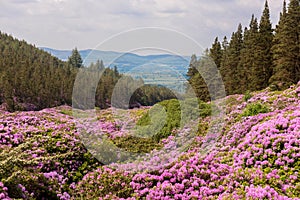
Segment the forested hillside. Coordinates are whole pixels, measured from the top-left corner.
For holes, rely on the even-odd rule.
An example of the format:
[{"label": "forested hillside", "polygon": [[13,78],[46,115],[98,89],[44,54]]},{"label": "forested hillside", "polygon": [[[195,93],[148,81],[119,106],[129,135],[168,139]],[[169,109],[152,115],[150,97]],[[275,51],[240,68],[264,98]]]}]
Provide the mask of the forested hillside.
[{"label": "forested hillside", "polygon": [[[75,79],[77,74],[80,70],[92,73],[101,73],[101,77],[97,85],[95,93],[95,106],[102,108],[107,108],[111,106],[111,96],[115,85],[122,76],[118,71],[117,66],[113,69],[109,68],[105,68],[102,61],[98,61],[88,66],[83,66],[81,57],[76,47],[73,51],[67,62],[62,61],[24,41],[20,41],[12,36],[0,32],[0,104],[2,108],[10,111],[23,110],[39,110],[45,108],[53,107],[61,105],[72,105],[72,95]],[[137,90],[131,100],[131,105],[152,105],[162,100],[166,99],[175,98],[175,95],[169,90],[165,88],[156,86],[147,85]],[[126,84],[128,86],[136,81],[129,77],[128,76]],[[89,85],[85,86],[82,88],[89,87]]]},{"label": "forested hillside", "polygon": [[10,111],[17,110],[36,110],[48,107],[51,107],[63,104],[71,104],[72,85],[76,74],[76,69],[45,52],[29,44],[24,41],[20,41],[7,34],[0,33],[0,96],[0,103],[5,103],[1,105]]},{"label": "forested hillside", "polygon": [[263,89],[269,86],[275,90],[282,90],[287,88],[292,84],[297,83],[300,79],[300,15],[299,0],[291,0],[287,6],[285,0],[283,4],[283,9],[280,15],[280,19],[274,31],[270,19],[270,12],[267,0],[262,15],[259,20],[252,14],[249,26],[244,28],[239,24],[237,30],[232,33],[230,40],[225,36],[222,43],[216,38],[211,48],[206,51],[204,56],[198,60],[193,54],[188,72],[189,80],[191,86],[188,90],[192,88],[196,91],[198,97],[203,100],[208,100],[210,99],[205,81],[199,74],[198,70],[201,70],[201,66],[207,61],[208,57],[214,61],[222,76],[227,94],[242,94],[248,91],[255,91]]}]

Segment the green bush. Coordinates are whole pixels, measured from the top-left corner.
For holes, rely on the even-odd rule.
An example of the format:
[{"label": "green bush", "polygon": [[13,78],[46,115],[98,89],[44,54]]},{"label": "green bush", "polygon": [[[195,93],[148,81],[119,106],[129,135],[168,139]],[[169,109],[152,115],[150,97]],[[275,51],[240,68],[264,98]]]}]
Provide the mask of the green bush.
[{"label": "green bush", "polygon": [[126,137],[118,137],[113,140],[114,143],[117,147],[129,152],[136,153],[148,153],[155,149],[158,149],[162,147],[151,138],[145,138],[132,136],[128,136]]},{"label": "green bush", "polygon": [[251,103],[253,104],[248,104],[244,110],[241,116],[245,117],[248,116],[254,116],[260,113],[265,113],[269,112],[269,108],[266,106],[259,103]]},{"label": "green bush", "polygon": [[158,142],[159,141],[163,138],[165,138],[171,135],[173,129],[180,127],[181,118],[181,114],[180,103],[177,99],[173,99],[171,100],[164,101],[159,103],[159,105],[163,106],[166,112],[166,117],[164,126],[157,132],[152,136],[154,140]]},{"label": "green bush", "polygon": [[[176,99],[168,100],[159,103],[152,107],[149,112],[142,116],[137,123],[138,126],[145,127],[139,129],[137,135],[149,137],[151,136],[154,140],[158,142],[162,139],[167,137],[171,135],[173,130],[177,128],[181,127],[186,123],[192,121],[190,120],[195,120],[201,117],[203,118],[211,115],[211,105],[191,98],[192,99],[187,99],[183,101],[180,101]],[[151,115],[151,110],[154,110],[160,107],[163,107],[165,114],[160,111],[154,111]]]},{"label": "green bush", "polygon": [[247,102],[248,100],[252,98],[252,95],[250,91],[248,90],[247,89],[246,94],[245,92],[243,99],[245,99],[243,100]]}]

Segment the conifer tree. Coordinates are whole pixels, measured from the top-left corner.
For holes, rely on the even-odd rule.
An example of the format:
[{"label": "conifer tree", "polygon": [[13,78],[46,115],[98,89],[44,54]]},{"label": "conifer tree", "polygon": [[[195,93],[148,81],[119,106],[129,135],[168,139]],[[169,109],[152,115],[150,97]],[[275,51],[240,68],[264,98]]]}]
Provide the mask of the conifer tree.
[{"label": "conifer tree", "polygon": [[205,55],[199,60],[197,60],[196,55],[192,55],[188,71],[187,75],[189,78],[188,80],[189,84],[187,88],[187,93],[190,94],[194,95],[195,94],[198,99],[201,100],[205,101],[209,101],[210,99],[208,88],[203,76],[205,72],[205,67],[204,63],[208,56],[208,50],[206,50],[206,57]]},{"label": "conifer tree", "polygon": [[262,16],[261,17],[259,25],[259,29],[257,39],[255,54],[255,62],[253,67],[251,85],[251,89],[254,90],[259,90],[267,87],[268,85],[268,81],[272,74],[272,59],[271,50],[273,38],[273,34],[272,25],[270,19],[270,13],[268,5],[268,2],[266,1]]},{"label": "conifer tree", "polygon": [[74,47],[76,48],[72,50],[72,53],[68,60],[68,61],[73,67],[77,67],[78,68],[82,67],[82,62],[83,62],[79,52],[78,51],[76,47]]},{"label": "conifer tree", "polygon": [[218,69],[220,68],[221,64],[222,54],[222,50],[220,42],[218,41],[218,37],[216,37],[214,42],[211,48],[210,47],[209,56],[212,58],[216,65]]},{"label": "conifer tree", "polygon": [[102,59],[101,61],[97,60],[95,66],[96,64],[96,68],[100,71],[104,70],[104,67],[105,69]]},{"label": "conifer tree", "polygon": [[221,66],[221,72],[223,80],[224,81],[227,94],[231,94],[238,93],[239,91],[239,86],[240,82],[239,78],[238,65],[240,61],[240,54],[243,44],[243,36],[242,25],[240,24],[239,23],[238,30],[232,34],[230,42],[228,47],[226,51],[226,60],[222,59],[224,61]]},{"label": "conifer tree", "polygon": [[226,89],[227,88],[226,81],[225,83],[226,78],[224,77],[227,75],[227,71],[228,55],[228,51],[229,43],[226,36],[224,36],[222,43],[222,56],[220,66],[220,73],[224,83]]},{"label": "conifer tree", "polygon": [[255,57],[257,45],[258,27],[257,19],[252,14],[251,23],[250,21],[249,29],[245,27],[244,36],[243,47],[241,51],[240,60],[238,67],[240,78],[239,76],[240,84],[240,93],[242,93],[248,90],[251,90],[252,84],[253,83],[252,78],[253,70],[255,61]]},{"label": "conifer tree", "polygon": [[196,68],[197,62],[197,58],[195,54],[194,53],[191,57],[189,66],[188,70],[187,75],[189,78],[190,79],[198,72]]},{"label": "conifer tree", "polygon": [[229,44],[226,36],[224,36],[222,43],[222,57],[221,62],[222,64],[223,60],[224,56],[223,56],[227,51]]},{"label": "conifer tree", "polygon": [[276,32],[274,40],[274,44],[272,48],[274,64],[274,72],[272,76],[269,81],[272,85],[278,89],[285,89],[290,85],[299,81],[300,77],[300,52],[299,48],[300,44],[299,40],[300,36],[300,27],[299,23],[300,19],[300,15],[299,0],[291,0],[288,7],[288,12],[286,6],[286,2],[284,1],[283,11],[280,15],[279,25],[276,28]]}]

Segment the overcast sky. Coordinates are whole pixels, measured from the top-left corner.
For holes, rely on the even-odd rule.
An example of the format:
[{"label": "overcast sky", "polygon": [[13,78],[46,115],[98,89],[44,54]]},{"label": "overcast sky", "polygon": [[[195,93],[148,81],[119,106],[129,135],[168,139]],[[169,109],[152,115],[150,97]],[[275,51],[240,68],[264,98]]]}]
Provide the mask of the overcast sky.
[{"label": "overcast sky", "polygon": [[[98,45],[104,41],[108,41],[111,36],[134,29],[144,27],[160,27],[168,31],[172,30],[193,40],[203,47],[209,47],[216,36],[223,38],[224,35],[230,36],[232,32],[236,30],[238,23],[248,26],[252,13],[260,18],[264,4],[264,0],[0,0],[0,30],[16,37],[27,41],[38,46],[48,47],[58,49],[73,49],[76,45],[79,49],[98,48],[105,50],[123,51],[132,47],[126,47],[135,40],[117,40],[109,45]],[[269,4],[271,12],[271,19],[274,27],[277,23],[283,0],[269,0]],[[201,51],[192,46],[178,50],[181,54],[190,55]],[[179,42],[180,46],[173,45],[177,42],[173,37],[173,41],[166,41],[172,43],[172,48],[176,48],[180,49],[185,42]],[[143,39],[147,39],[149,43],[157,37],[151,37],[152,34],[146,34]]]}]

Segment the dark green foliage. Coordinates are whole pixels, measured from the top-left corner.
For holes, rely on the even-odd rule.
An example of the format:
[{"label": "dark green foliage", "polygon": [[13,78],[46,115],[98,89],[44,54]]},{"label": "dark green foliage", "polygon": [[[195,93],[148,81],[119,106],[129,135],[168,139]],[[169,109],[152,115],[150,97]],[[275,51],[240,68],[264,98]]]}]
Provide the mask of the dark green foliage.
[{"label": "dark green foliage", "polygon": [[240,82],[238,67],[240,59],[240,55],[243,45],[243,36],[242,25],[240,24],[239,23],[238,30],[232,34],[230,42],[228,47],[226,51],[226,61],[222,63],[221,62],[221,67],[220,69],[225,86],[227,94],[232,94],[241,92],[240,91]]},{"label": "dark green foliage", "polygon": [[164,100],[174,99],[177,98],[178,94],[177,96],[169,89],[165,87],[152,85],[144,85],[136,90],[133,94],[130,100],[130,105],[136,105],[136,103],[137,103],[143,106],[151,106],[155,104]]},{"label": "dark green foliage", "polygon": [[187,87],[187,94],[191,95],[192,96],[196,95],[199,99],[205,101],[209,101],[210,99],[208,88],[204,78],[203,79],[203,75],[199,70],[199,69],[201,66],[202,61],[197,59],[195,55],[193,55],[191,59],[187,75],[189,78],[188,80],[189,84]]},{"label": "dark green foliage", "polygon": [[[276,26],[275,35],[274,35],[270,18],[270,12],[267,0],[258,25],[257,19],[253,15],[249,26],[242,31],[242,26],[240,23],[237,31],[233,33],[229,42],[225,36],[221,46],[216,38],[210,50],[209,55],[214,61],[219,69],[223,79],[227,94],[244,94],[247,90],[254,91],[263,89],[269,86],[274,90],[281,89],[285,89],[291,85],[297,83],[300,79],[300,22],[300,11],[299,0],[290,0],[287,11],[285,0],[283,10],[280,16],[279,24]],[[192,88],[201,100],[209,100],[208,86],[196,69],[200,66],[199,61],[192,59],[187,75],[189,78],[190,87],[187,87],[187,92],[190,93]]]},{"label": "dark green foliage", "polygon": [[248,104],[244,111],[243,110],[242,116],[246,117],[249,116],[254,116],[260,113],[266,113],[270,111],[268,107],[259,103],[254,103],[252,104]]},{"label": "dark green foliage", "polygon": [[19,110],[37,110],[48,107],[51,107],[63,104],[71,104],[72,86],[76,73],[76,69],[73,68],[65,63],[45,52],[33,46],[28,44],[24,41],[20,41],[6,34],[0,33],[0,40],[0,104],[10,111]]},{"label": "dark green foliage", "polygon": [[211,59],[212,58],[215,63],[218,69],[219,68],[220,68],[222,56],[222,51],[220,41],[219,43],[218,38],[217,36],[212,46],[209,51],[209,55]]},{"label": "dark green foliage", "polygon": [[71,55],[68,59],[69,64],[74,67],[78,68],[82,67],[82,62],[83,62],[80,54],[77,49],[78,48],[76,48],[72,50],[72,54]]},{"label": "dark green foliage", "polygon": [[208,104],[204,102],[199,102],[199,116],[203,118],[211,115],[212,113],[212,109],[211,104]]},{"label": "dark green foliage", "polygon": [[119,148],[120,148],[125,151],[135,153],[148,153],[155,149],[158,149],[162,147],[162,146],[155,141],[150,137],[151,138],[146,138],[131,136],[127,136],[129,137],[118,137],[113,140],[114,144]]},{"label": "dark green foliage", "polygon": [[191,62],[188,70],[188,74],[187,74],[189,78],[188,80],[189,84],[187,87],[187,95],[190,97],[198,97],[199,100],[204,101],[208,101],[217,99],[223,96],[225,96],[222,91],[223,86],[222,83],[223,83],[220,77],[221,77],[218,71],[218,67],[217,67],[215,62],[209,55],[208,49],[200,60]]},{"label": "dark green foliage", "polygon": [[102,61],[97,61],[96,64],[92,63],[89,67],[80,68],[77,75],[76,80],[74,84],[73,97],[72,101],[73,107],[83,109],[94,109],[96,105],[96,107],[102,108],[106,108],[110,107],[111,103],[111,98],[115,85],[122,76],[119,73],[117,69],[105,68]]},{"label": "dark green foliage", "polygon": [[254,66],[252,77],[252,90],[259,90],[267,87],[268,86],[268,82],[272,74],[272,57],[271,50],[273,38],[273,32],[272,25],[270,21],[270,13],[267,1],[266,1],[264,10],[260,20],[258,36],[257,41],[257,49],[255,53],[256,57],[256,62]]},{"label": "dark green foliage", "polygon": [[274,71],[273,75],[270,80],[271,85],[276,85],[277,89],[284,89],[293,83],[297,83],[300,79],[300,27],[299,23],[300,19],[300,9],[299,0],[291,0],[288,7],[288,12],[285,6],[285,1],[283,10],[280,16],[280,20],[278,25],[276,28],[276,33],[274,39],[274,45],[272,48],[274,64]]},{"label": "dark green foliage", "polygon": [[245,28],[244,35],[243,49],[241,50],[240,61],[238,67],[238,69],[240,84],[239,83],[240,91],[238,92],[242,93],[243,91],[250,90],[255,87],[256,83],[253,74],[256,73],[254,70],[256,68],[257,62],[257,56],[258,32],[258,26],[257,19],[252,14],[252,18],[250,24],[249,29]]},{"label": "dark green foliage", "polygon": [[102,108],[102,109],[110,107],[111,103],[111,99],[112,93],[114,89],[115,85],[121,77],[117,69],[113,69],[115,70],[108,68],[104,69],[104,65],[103,68],[101,65],[99,72],[102,73],[103,73],[99,81],[97,86],[95,100],[96,98],[96,106]]},{"label": "dark green foliage", "polygon": [[[122,76],[118,71],[117,66],[112,69],[104,67],[103,62],[98,60],[95,64],[93,63],[88,67],[82,67],[82,59],[76,48],[73,51],[68,62],[64,62],[39,49],[34,46],[28,44],[24,41],[20,41],[6,34],[0,34],[0,105],[9,111],[22,110],[39,110],[45,108],[57,106],[64,104],[71,105],[78,108],[93,108],[96,106],[102,108],[108,108],[111,104],[111,99],[114,88],[116,84]],[[157,102],[176,97],[173,93],[165,88],[154,86],[146,86],[137,90],[130,101],[130,107],[137,104],[146,105],[152,105]],[[133,80],[130,76],[127,82],[138,83],[142,80]],[[81,90],[74,92],[73,90],[76,78],[76,86]]]},{"label": "dark green foliage", "polygon": [[130,76],[121,75],[115,66],[114,70],[107,68],[103,73],[98,84],[96,92],[96,106],[102,108],[108,108],[110,105],[110,103],[115,107],[127,109],[142,106],[151,106],[158,102],[165,100],[170,99],[176,98],[176,95],[170,90],[164,87],[152,85],[145,85],[142,79],[135,80]]},{"label": "dark green foliage", "polygon": [[82,163],[78,170],[71,173],[69,173],[69,183],[76,182],[82,179],[84,175],[91,171],[100,165],[101,165],[97,159],[93,157],[93,156],[90,152],[86,152],[88,153],[81,154],[79,159],[83,162]]}]

